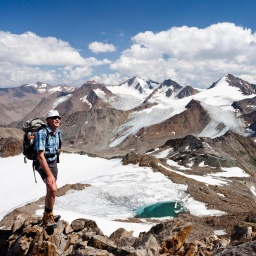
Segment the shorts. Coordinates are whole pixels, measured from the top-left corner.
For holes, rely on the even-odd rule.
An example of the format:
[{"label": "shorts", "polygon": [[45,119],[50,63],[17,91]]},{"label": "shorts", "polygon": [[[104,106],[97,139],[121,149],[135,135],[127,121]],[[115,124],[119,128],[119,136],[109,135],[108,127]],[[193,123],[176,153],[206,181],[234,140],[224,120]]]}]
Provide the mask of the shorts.
[{"label": "shorts", "polygon": [[[57,180],[58,172],[58,170],[57,163],[55,162],[51,163],[48,163],[48,165],[50,169],[56,180]],[[44,171],[42,167],[40,166],[39,165],[36,169],[40,175],[43,181],[47,178],[47,176]]]}]

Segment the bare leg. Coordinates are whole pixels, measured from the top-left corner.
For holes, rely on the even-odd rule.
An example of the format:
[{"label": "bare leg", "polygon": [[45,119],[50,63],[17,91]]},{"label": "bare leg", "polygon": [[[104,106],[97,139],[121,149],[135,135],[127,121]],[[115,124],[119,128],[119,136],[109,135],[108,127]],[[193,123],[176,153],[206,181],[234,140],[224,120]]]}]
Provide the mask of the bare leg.
[{"label": "bare leg", "polygon": [[45,206],[49,209],[53,209],[55,201],[55,200],[57,193],[57,186],[56,182],[57,181],[53,182],[50,186],[46,185],[47,193],[46,192],[45,202]]}]

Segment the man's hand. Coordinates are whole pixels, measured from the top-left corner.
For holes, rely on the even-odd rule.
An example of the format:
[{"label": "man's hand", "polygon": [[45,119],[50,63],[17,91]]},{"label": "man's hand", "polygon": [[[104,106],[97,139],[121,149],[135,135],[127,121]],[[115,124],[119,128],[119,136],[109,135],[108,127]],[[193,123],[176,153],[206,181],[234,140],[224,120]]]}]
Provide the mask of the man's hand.
[{"label": "man's hand", "polygon": [[49,177],[48,175],[45,181],[45,182],[47,186],[51,186],[55,181],[55,177],[53,175],[49,175]]}]

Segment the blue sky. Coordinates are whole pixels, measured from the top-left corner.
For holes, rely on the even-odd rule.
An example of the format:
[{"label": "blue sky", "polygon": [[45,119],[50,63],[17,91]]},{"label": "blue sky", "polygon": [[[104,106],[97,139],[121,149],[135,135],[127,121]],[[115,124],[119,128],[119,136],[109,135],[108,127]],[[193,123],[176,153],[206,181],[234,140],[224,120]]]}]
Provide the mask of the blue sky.
[{"label": "blue sky", "polygon": [[191,85],[195,87],[208,87],[224,75],[230,73],[252,83],[256,83],[256,38],[254,17],[256,9],[256,0],[217,0],[213,1],[193,0],[96,0],[0,0],[0,87],[8,87],[19,86],[24,83],[45,82],[53,85],[64,84],[80,86],[88,80],[93,80],[110,85],[118,84],[136,75],[146,79],[150,79],[160,82],[166,79],[171,79],[183,85]]}]

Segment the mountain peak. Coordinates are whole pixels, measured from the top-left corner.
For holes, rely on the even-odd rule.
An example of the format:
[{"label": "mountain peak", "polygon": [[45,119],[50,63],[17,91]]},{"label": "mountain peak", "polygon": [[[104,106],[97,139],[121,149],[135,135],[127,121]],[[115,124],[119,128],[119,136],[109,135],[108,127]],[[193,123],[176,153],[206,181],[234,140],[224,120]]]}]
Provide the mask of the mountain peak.
[{"label": "mountain peak", "polygon": [[29,84],[25,84],[25,86],[30,87],[41,88],[45,88],[51,86],[49,84],[42,82],[38,81],[35,83]]},{"label": "mountain peak", "polygon": [[125,82],[120,84],[119,86],[124,86],[135,89],[136,90],[141,94],[147,91],[147,90],[151,90],[159,86],[159,83],[155,82],[151,80],[145,80],[139,77],[135,76],[130,79],[129,79]]},{"label": "mountain peak", "polygon": [[256,85],[250,83],[241,79],[230,74],[224,75],[221,79],[214,83],[212,85],[210,88],[213,88],[217,86],[220,86],[224,83],[222,82],[226,82],[229,86],[238,88],[242,93],[242,94],[247,95],[255,94],[256,92]]},{"label": "mountain peak", "polygon": [[173,89],[180,89],[183,87],[181,86],[176,82],[170,79],[166,79],[168,80],[164,80],[164,83],[163,81],[162,86],[173,87]]}]

